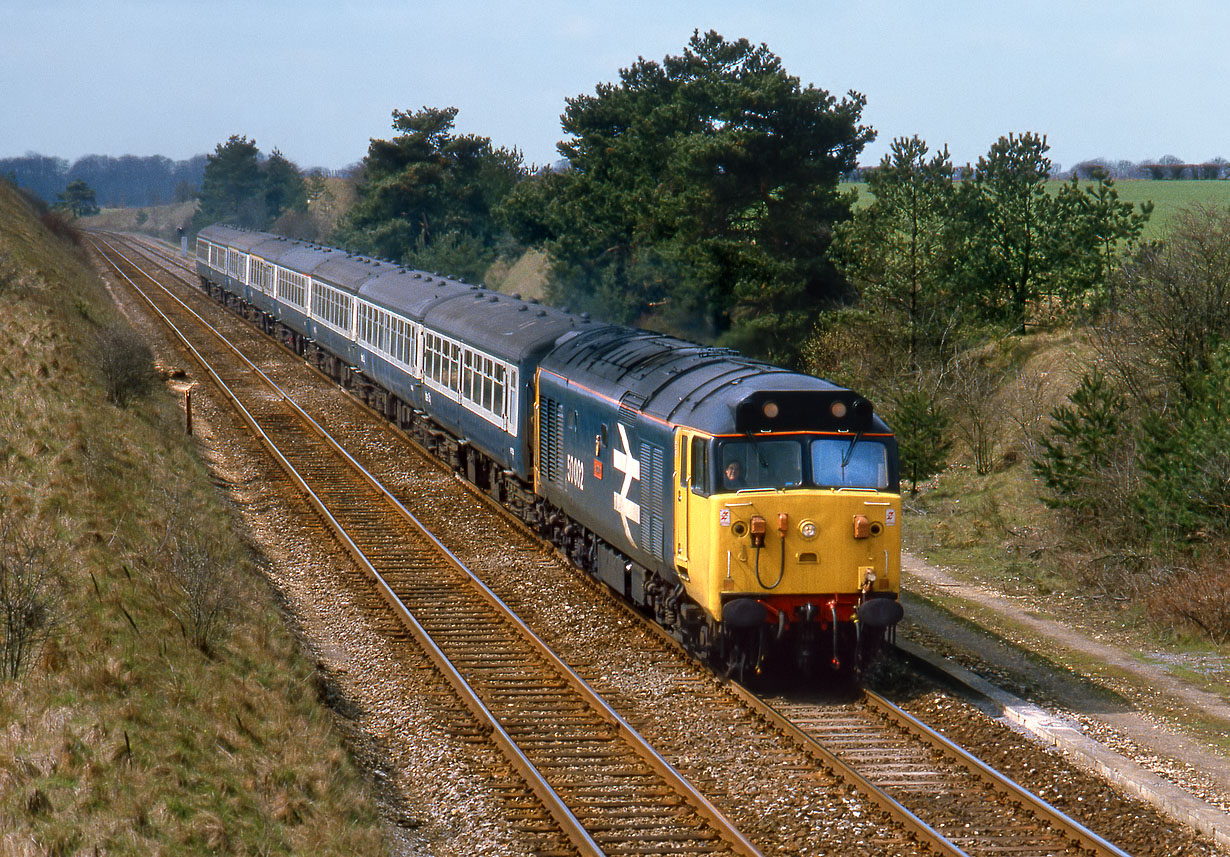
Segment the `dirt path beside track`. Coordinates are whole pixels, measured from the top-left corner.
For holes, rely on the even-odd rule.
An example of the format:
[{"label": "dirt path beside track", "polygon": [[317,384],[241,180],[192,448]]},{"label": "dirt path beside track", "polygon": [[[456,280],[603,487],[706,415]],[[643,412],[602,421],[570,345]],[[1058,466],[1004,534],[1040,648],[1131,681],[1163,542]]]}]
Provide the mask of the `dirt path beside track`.
[{"label": "dirt path beside track", "polygon": [[[1211,802],[1230,810],[1230,762],[1223,747],[1214,746],[1216,736],[1230,734],[1230,702],[1174,673],[1170,666],[1187,666],[1171,656],[1133,650],[1132,644],[1109,633],[1088,631],[1058,615],[1066,606],[1063,600],[1002,594],[909,555],[903,555],[903,598],[907,614],[899,635],[937,650],[1029,701],[1054,709],[1080,723],[1088,734]],[[1230,672],[1230,657],[1210,664],[1206,656],[1203,665],[1214,673]]]}]

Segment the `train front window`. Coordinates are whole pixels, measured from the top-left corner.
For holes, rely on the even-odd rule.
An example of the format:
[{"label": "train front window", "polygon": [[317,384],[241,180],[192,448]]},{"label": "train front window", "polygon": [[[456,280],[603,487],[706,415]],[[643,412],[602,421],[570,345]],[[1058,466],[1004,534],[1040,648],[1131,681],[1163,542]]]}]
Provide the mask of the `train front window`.
[{"label": "train front window", "polygon": [[882,490],[888,487],[889,482],[887,446],[875,441],[860,440],[851,447],[851,438],[819,438],[811,441],[812,482],[821,487],[846,487],[869,488]]},{"label": "train front window", "polygon": [[719,457],[719,465],[722,469],[719,475],[720,490],[727,491],[756,488],[783,488],[801,485],[803,480],[802,446],[795,440],[764,440],[760,441],[728,441],[722,444]]}]

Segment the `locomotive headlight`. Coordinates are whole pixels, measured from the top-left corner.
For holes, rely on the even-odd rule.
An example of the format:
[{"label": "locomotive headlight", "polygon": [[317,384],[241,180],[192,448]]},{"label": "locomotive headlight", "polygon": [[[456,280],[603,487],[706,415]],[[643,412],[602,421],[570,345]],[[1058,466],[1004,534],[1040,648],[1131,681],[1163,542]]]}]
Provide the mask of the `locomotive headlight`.
[{"label": "locomotive headlight", "polygon": [[765,417],[769,419],[775,419],[779,414],[779,407],[777,403],[773,401],[766,401],[762,408],[762,412]]},{"label": "locomotive headlight", "polygon": [[835,401],[831,404],[830,411],[831,415],[836,419],[842,419],[848,414],[848,408],[845,402],[839,401]]},{"label": "locomotive headlight", "polygon": [[814,538],[817,532],[817,528],[815,522],[808,520],[804,520],[799,525],[799,532],[802,537],[806,539],[810,539]]}]

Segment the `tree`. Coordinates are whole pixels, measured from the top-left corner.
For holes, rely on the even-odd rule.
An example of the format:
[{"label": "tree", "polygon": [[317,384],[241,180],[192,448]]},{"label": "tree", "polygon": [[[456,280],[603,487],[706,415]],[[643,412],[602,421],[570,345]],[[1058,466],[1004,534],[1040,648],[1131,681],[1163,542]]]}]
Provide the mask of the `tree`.
[{"label": "tree", "polygon": [[200,191],[200,207],[194,219],[194,226],[198,230],[208,224],[220,222],[256,229],[264,227],[265,207],[262,195],[263,184],[256,142],[233,134],[226,142],[218,144],[213,155],[208,156]]},{"label": "tree", "polygon": [[69,181],[64,193],[59,195],[59,202],[62,207],[66,208],[77,216],[87,216],[97,214],[100,210],[96,202],[95,193],[85,181],[81,180]]},{"label": "tree", "polygon": [[946,148],[928,160],[926,143],[917,137],[896,139],[878,167],[867,172],[866,181],[873,201],[837,230],[837,263],[846,275],[859,286],[863,301],[904,319],[908,340],[908,352],[911,366],[917,368],[920,337],[929,336],[937,318],[942,317],[941,298],[951,274],[953,209],[955,197],[952,165]]},{"label": "tree", "polygon": [[965,287],[989,315],[1013,322],[1020,332],[1025,334],[1028,303],[1037,296],[1040,283],[1049,275],[1048,240],[1053,233],[1054,203],[1044,188],[1051,169],[1046,138],[1029,132],[1000,138],[985,157],[980,158],[972,181],[962,182],[960,197],[968,237],[963,253]]},{"label": "tree", "polygon": [[1104,331],[1106,358],[1120,368],[1123,386],[1136,394],[1142,410],[1162,410],[1193,399],[1192,381],[1210,372],[1213,356],[1221,345],[1230,341],[1230,207],[1195,205],[1178,212],[1164,241],[1146,245],[1128,261],[1123,280],[1121,311],[1112,318]]},{"label": "tree", "polygon": [[620,72],[620,81],[568,100],[562,127],[569,137],[558,146],[568,165],[522,184],[506,206],[507,222],[518,240],[542,242],[551,260],[550,296],[556,301],[588,307],[615,321],[652,320],[698,338],[715,339],[779,361],[792,364],[820,308],[847,295],[847,286],[826,256],[835,224],[848,218],[851,199],[837,188],[874,132],[858,124],[865,99],[854,92],[842,102],[786,73],[780,59],[763,46],[710,33],[694,33],[682,55],[666,57],[661,64],[642,59]]},{"label": "tree", "polygon": [[271,223],[287,211],[306,211],[308,201],[306,183],[298,168],[281,154],[279,150],[275,149],[261,167],[263,178],[263,191],[266,223]]},{"label": "tree", "polygon": [[919,481],[941,470],[945,465],[951,445],[948,435],[952,420],[943,409],[936,392],[917,385],[902,390],[890,398],[891,411],[888,415],[899,446],[902,476],[909,480],[912,493],[917,494]]},{"label": "tree", "polygon": [[[340,228],[340,241],[358,251],[408,262],[445,236],[455,235],[454,241],[482,247],[490,256],[501,230],[491,211],[524,175],[519,152],[492,147],[489,138],[452,133],[457,108],[425,108],[415,113],[393,111],[393,128],[400,133],[391,140],[371,140],[358,185],[359,199]],[[479,269],[487,267],[481,259],[474,260]]]},{"label": "tree", "polygon": [[1130,447],[1127,435],[1130,429],[1124,418],[1126,407],[1124,399],[1100,372],[1095,372],[1084,376],[1069,398],[1069,404],[1052,410],[1050,430],[1041,438],[1041,455],[1033,464],[1035,472],[1042,478],[1053,494],[1047,501],[1054,506],[1074,510],[1082,522],[1106,510],[1104,485],[1112,463]]},{"label": "tree", "polygon": [[1202,367],[1196,368],[1184,384],[1188,394],[1182,405],[1165,412],[1149,412],[1142,422],[1139,455],[1141,475],[1138,509],[1156,540],[1182,544],[1230,538],[1230,346],[1223,345],[1210,354]]},{"label": "tree", "polygon": [[199,229],[211,223],[221,222],[252,229],[267,229],[287,211],[305,211],[307,203],[306,185],[297,167],[276,150],[264,161],[255,142],[233,134],[226,143],[217,146],[214,154],[207,157],[199,194],[200,206],[193,220],[194,228]]},{"label": "tree", "polygon": [[1085,297],[1096,303],[1105,302],[1113,313],[1117,308],[1114,272],[1118,264],[1121,243],[1130,249],[1137,243],[1154,207],[1151,201],[1141,204],[1139,213],[1133,203],[1121,201],[1110,174],[1098,166],[1088,172],[1093,183],[1082,187],[1075,175],[1057,194],[1054,242],[1056,268],[1064,271],[1063,277],[1067,299],[1073,303]]}]

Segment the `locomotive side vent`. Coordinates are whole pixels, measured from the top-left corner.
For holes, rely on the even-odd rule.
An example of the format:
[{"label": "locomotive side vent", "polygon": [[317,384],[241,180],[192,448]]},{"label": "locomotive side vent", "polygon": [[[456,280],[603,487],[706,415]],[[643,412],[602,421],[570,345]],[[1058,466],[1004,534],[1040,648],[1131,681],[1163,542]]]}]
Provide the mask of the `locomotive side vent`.
[{"label": "locomotive side vent", "polygon": [[619,420],[631,428],[636,426],[639,420],[640,410],[647,400],[645,396],[630,391],[620,398],[619,413]]},{"label": "locomotive side vent", "polygon": [[557,484],[563,484],[564,467],[562,465],[563,451],[563,410],[561,405],[551,398],[543,397],[540,412],[540,450],[542,478]]},{"label": "locomotive side vent", "polygon": [[664,536],[663,502],[664,462],[665,457],[663,449],[655,445],[643,442],[640,453],[643,470],[641,482],[642,499],[641,520],[641,545],[655,556],[662,556]]}]

